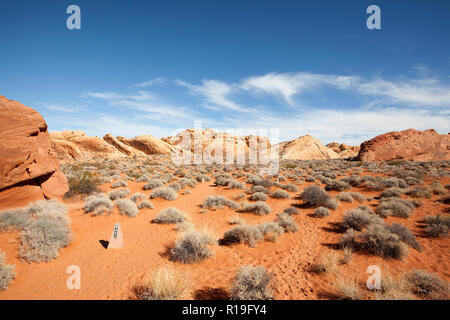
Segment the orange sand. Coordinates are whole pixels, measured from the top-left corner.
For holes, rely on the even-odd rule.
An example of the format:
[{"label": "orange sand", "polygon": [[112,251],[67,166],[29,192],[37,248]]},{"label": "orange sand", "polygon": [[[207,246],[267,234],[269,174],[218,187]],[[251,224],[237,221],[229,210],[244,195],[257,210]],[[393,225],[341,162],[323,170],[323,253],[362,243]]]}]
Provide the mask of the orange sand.
[{"label": "orange sand", "polygon": [[[312,274],[306,270],[317,261],[322,253],[332,251],[342,234],[333,232],[333,223],[339,222],[347,210],[359,206],[359,202],[349,203],[341,202],[338,209],[325,218],[315,218],[310,215],[314,209],[300,209],[300,214],[293,217],[299,227],[299,232],[283,234],[276,243],[264,241],[252,248],[245,245],[213,246],[214,257],[199,263],[185,265],[168,261],[167,249],[173,245],[177,235],[173,225],[150,224],[151,220],[163,209],[170,206],[175,207],[189,214],[197,229],[207,227],[215,232],[219,238],[232,227],[227,221],[237,213],[228,209],[199,213],[201,205],[208,195],[222,195],[230,197],[243,191],[213,186],[212,181],[197,184],[190,195],[180,195],[174,202],[160,199],[151,200],[155,209],[142,209],[136,218],[122,216],[115,211],[112,215],[92,217],[83,212],[84,201],[65,201],[70,207],[70,215],[74,241],[66,248],[60,249],[60,256],[52,262],[39,264],[22,262],[17,258],[17,233],[0,233],[0,247],[7,255],[7,263],[16,264],[17,276],[8,289],[0,292],[0,299],[129,299],[132,287],[147,277],[160,265],[169,264],[179,271],[187,272],[191,278],[192,298],[197,299],[226,298],[233,277],[238,267],[245,264],[263,265],[274,274],[275,299],[329,299],[334,277],[327,274]],[[410,219],[388,218],[387,222],[399,222],[411,229],[424,249],[421,253],[411,248],[404,262],[354,253],[354,258],[346,265],[338,265],[339,273],[353,276],[363,285],[367,279],[366,268],[370,265],[377,265],[382,269],[387,267],[392,273],[397,274],[416,268],[438,273],[443,279],[450,280],[450,242],[449,238],[434,239],[421,237],[420,221],[424,216],[443,212],[445,205],[435,201],[439,197],[434,195],[432,199],[425,199],[422,207],[416,209]],[[299,185],[299,193],[291,193],[291,200],[267,199],[273,213],[265,216],[243,213],[238,214],[250,224],[259,224],[264,221],[273,221],[284,208],[301,202],[295,198],[309,183]],[[99,241],[109,240],[115,222],[120,222],[125,241],[123,250],[106,250]],[[70,265],[78,265],[81,270],[81,290],[70,290],[66,288],[66,280],[70,275],[65,272]],[[142,190],[144,183],[129,182],[128,187],[132,192],[150,193]],[[360,188],[351,188],[368,196],[375,196],[380,192],[368,192]],[[444,185],[450,182],[449,178],[439,180]],[[106,192],[112,189],[106,185],[101,188]],[[329,192],[332,196],[338,192]],[[342,250],[337,253],[342,257]]]}]

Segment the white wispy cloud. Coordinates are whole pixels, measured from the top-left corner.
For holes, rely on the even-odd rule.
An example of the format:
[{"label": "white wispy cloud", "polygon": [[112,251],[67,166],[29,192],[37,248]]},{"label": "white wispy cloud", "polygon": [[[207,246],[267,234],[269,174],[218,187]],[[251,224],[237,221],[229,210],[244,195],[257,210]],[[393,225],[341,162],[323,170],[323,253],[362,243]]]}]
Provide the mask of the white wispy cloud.
[{"label": "white wispy cloud", "polygon": [[236,87],[232,86],[220,81],[214,80],[207,80],[202,80],[202,85],[193,85],[180,80],[175,80],[175,84],[188,88],[192,94],[197,95],[203,96],[206,100],[208,104],[218,107],[222,107],[228,109],[236,111],[245,112],[249,112],[249,109],[242,106],[234,102],[226,97],[236,91]]},{"label": "white wispy cloud", "polygon": [[254,76],[244,79],[240,87],[245,90],[254,91],[258,93],[262,92],[282,97],[288,104],[293,105],[292,97],[297,94],[304,92],[325,84],[335,86],[341,89],[347,89],[358,80],[358,78],[350,76],[328,75],[302,72],[300,73],[271,73],[261,76]]},{"label": "white wispy cloud", "polygon": [[163,78],[160,77],[153,79],[143,82],[138,83],[133,85],[135,87],[150,87],[156,85],[162,84],[166,82],[167,81]]}]

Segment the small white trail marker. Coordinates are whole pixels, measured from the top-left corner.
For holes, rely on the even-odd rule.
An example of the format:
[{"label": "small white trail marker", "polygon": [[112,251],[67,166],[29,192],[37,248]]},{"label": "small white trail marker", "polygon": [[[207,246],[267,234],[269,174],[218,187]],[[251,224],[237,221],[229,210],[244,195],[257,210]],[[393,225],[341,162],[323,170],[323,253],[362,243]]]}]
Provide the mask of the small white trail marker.
[{"label": "small white trail marker", "polygon": [[108,249],[122,249],[124,241],[122,231],[119,223],[115,223],[113,232],[108,245]]}]

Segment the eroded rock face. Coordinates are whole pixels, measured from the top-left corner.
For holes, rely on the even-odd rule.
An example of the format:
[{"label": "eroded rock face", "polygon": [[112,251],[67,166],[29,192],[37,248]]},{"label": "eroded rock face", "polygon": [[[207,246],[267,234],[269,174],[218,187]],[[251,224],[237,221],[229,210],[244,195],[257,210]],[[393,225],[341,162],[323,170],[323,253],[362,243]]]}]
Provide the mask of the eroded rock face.
[{"label": "eroded rock face", "polygon": [[262,149],[269,154],[271,145],[268,138],[254,135],[246,136],[233,135],[233,134],[217,132],[211,129],[186,129],[174,136],[167,137],[161,139],[171,145],[172,149],[176,152],[180,152],[184,150],[192,152],[197,152],[204,155],[217,156],[221,154],[224,158],[228,156],[233,159],[235,159],[240,156],[248,156],[251,151],[257,155],[260,150]]},{"label": "eroded rock face", "polygon": [[372,139],[362,143],[357,159],[363,161],[377,161],[396,160],[398,159],[412,161],[435,161],[450,160],[450,135],[441,135],[432,129],[421,131],[410,129],[399,132],[391,132],[377,136]]},{"label": "eroded rock face", "polygon": [[[59,162],[55,152],[52,148],[46,122],[38,112],[16,101],[0,96],[0,207],[12,202],[18,206],[27,204],[31,201],[39,200],[45,197],[52,198],[61,196],[68,191],[68,185],[66,177],[59,171]],[[6,197],[11,198],[6,201]]]},{"label": "eroded rock face", "polygon": [[113,158],[123,156],[125,155],[106,141],[101,138],[88,136],[82,131],[73,131],[67,130],[60,132],[51,132],[50,134],[53,148],[55,149],[58,155],[58,158],[68,160],[87,160],[101,157],[108,158]]},{"label": "eroded rock face", "polygon": [[327,143],[326,147],[332,150],[336,153],[343,159],[347,159],[356,157],[358,155],[360,148],[359,146],[350,146],[344,143],[341,144],[337,142],[332,142],[328,144]]},{"label": "eroded rock face", "polygon": [[285,142],[279,143],[279,150],[280,158],[286,160],[303,160],[326,159],[339,159],[340,157],[337,153],[330,149],[324,146],[320,141],[309,135],[305,135],[300,137],[297,139]]},{"label": "eroded rock face", "polygon": [[151,154],[167,154],[171,153],[172,148],[168,143],[150,135],[141,135],[130,139],[118,136],[117,139],[124,144],[127,145],[148,155]]}]

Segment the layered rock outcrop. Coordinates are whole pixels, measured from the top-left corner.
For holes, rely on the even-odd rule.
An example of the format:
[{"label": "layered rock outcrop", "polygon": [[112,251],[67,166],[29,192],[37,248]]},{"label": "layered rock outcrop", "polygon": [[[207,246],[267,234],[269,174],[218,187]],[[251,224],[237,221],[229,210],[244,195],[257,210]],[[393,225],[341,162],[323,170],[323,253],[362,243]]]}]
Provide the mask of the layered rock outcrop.
[{"label": "layered rock outcrop", "polygon": [[362,143],[357,159],[361,161],[376,161],[397,160],[420,161],[435,161],[450,160],[450,135],[442,135],[438,133],[433,129],[422,131],[411,129],[397,132],[391,132],[377,136],[372,139]]},{"label": "layered rock outcrop", "polygon": [[340,157],[337,153],[330,149],[324,146],[320,141],[313,137],[309,135],[305,135],[290,141],[279,143],[279,149],[280,159],[287,160],[303,160],[326,159],[339,159]]},{"label": "layered rock outcrop", "polygon": [[61,196],[68,191],[68,185],[66,177],[59,169],[59,162],[55,152],[51,146],[51,141],[46,122],[37,111],[13,100],[9,100],[0,95],[0,208],[15,206],[24,206],[30,202],[47,198],[53,198]]},{"label": "layered rock outcrop", "polygon": [[347,159],[356,157],[358,155],[360,148],[359,146],[350,146],[344,143],[341,144],[337,142],[332,142],[328,144],[327,143],[326,147],[332,150],[336,153],[343,159]]}]

